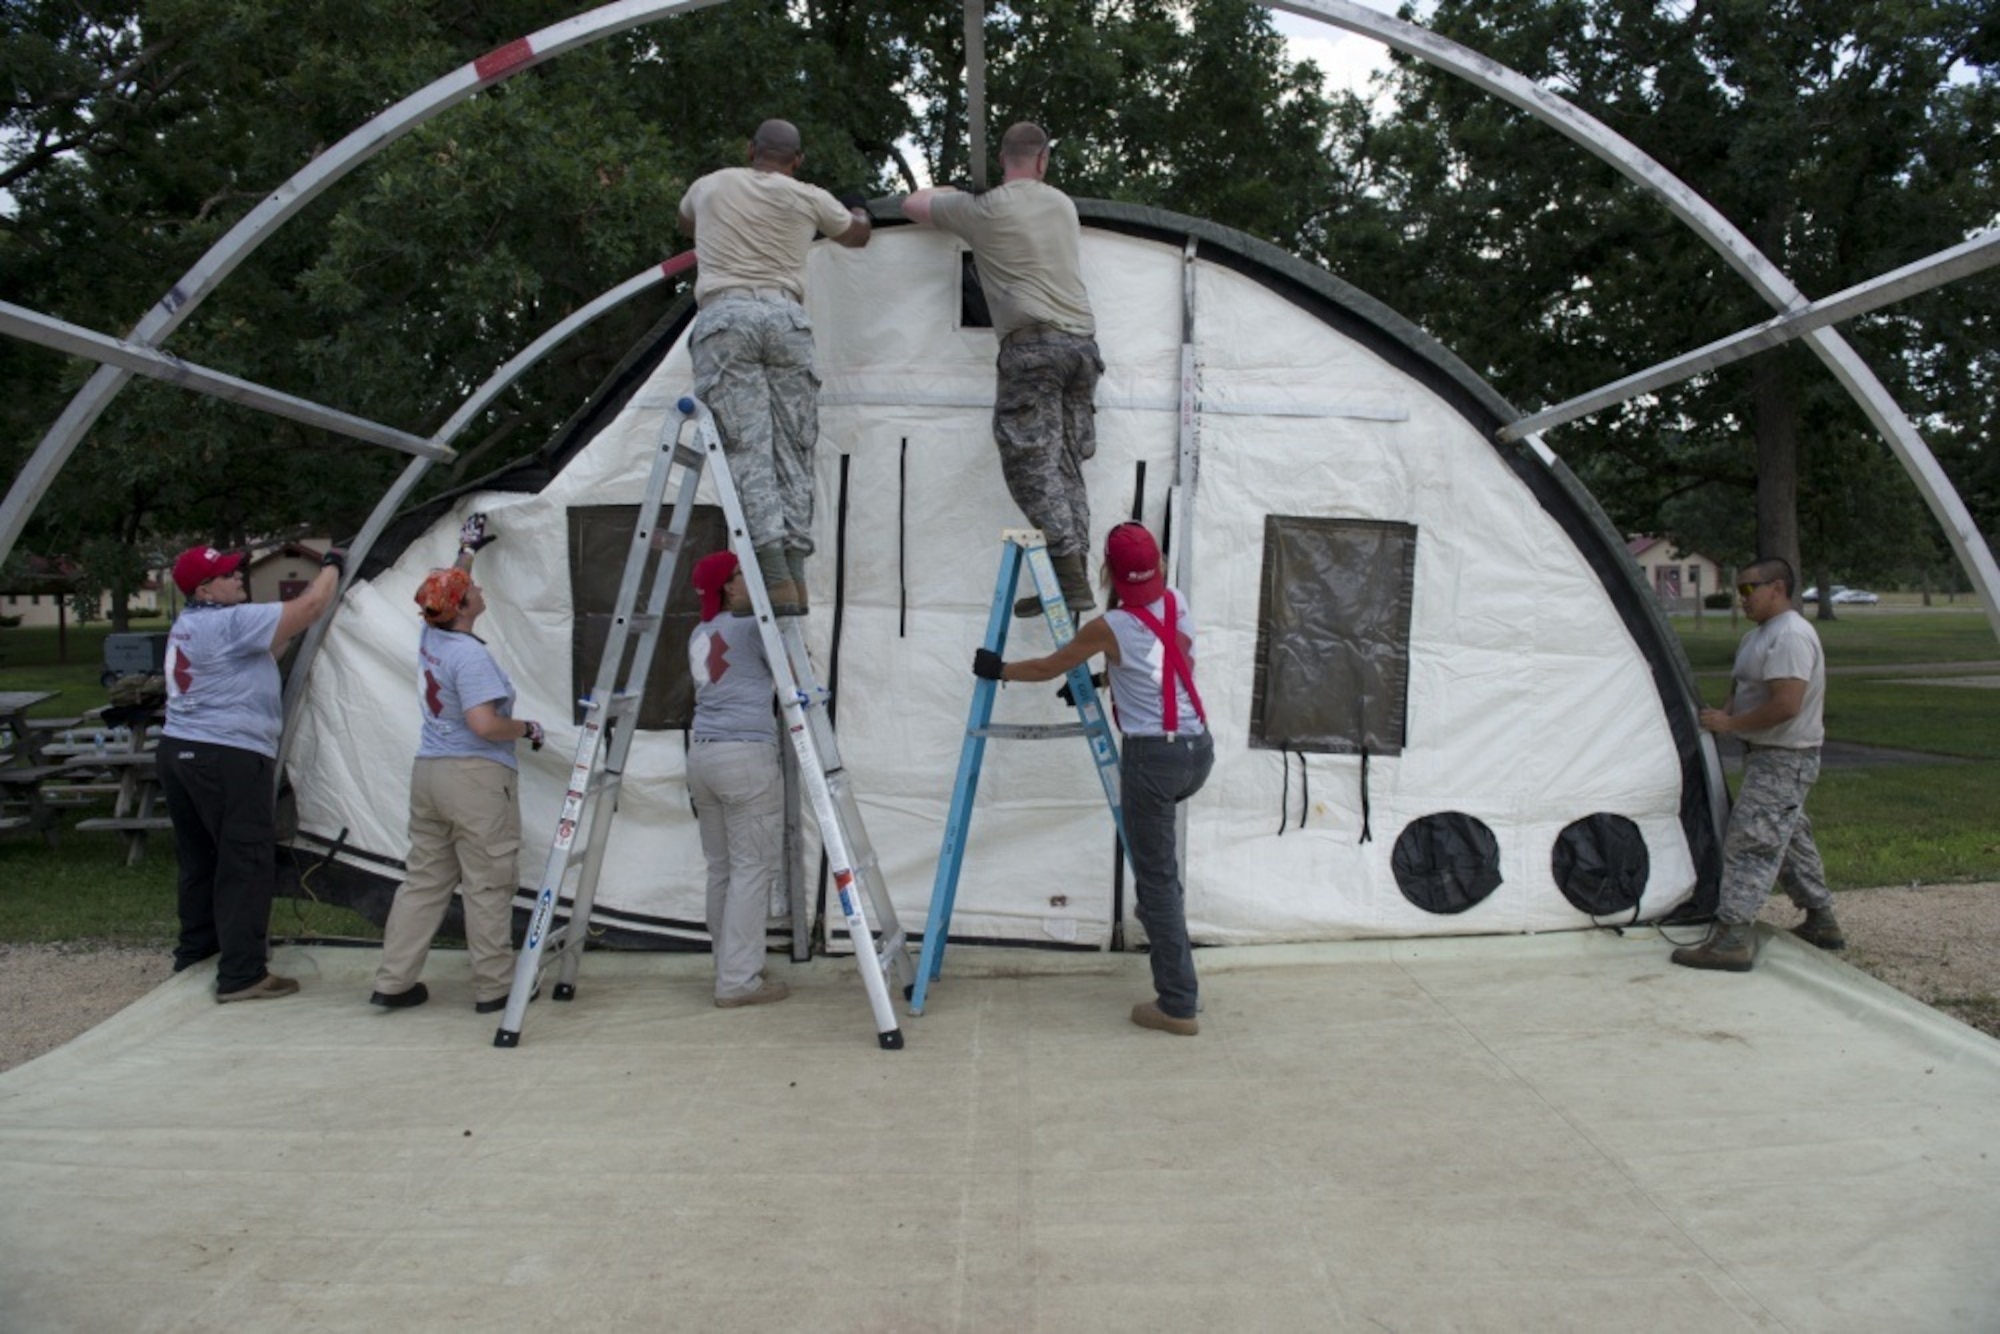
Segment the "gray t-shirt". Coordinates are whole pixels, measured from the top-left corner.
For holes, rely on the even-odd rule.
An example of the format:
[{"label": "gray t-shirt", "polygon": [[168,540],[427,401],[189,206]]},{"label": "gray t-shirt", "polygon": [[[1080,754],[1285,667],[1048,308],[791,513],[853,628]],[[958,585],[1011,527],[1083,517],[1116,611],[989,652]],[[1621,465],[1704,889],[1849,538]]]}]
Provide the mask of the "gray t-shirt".
[{"label": "gray t-shirt", "polygon": [[852,214],[827,191],[780,173],[743,167],[720,170],[697,179],[684,194],[678,211],[694,221],[698,271],[696,295],[699,302],[720,288],[736,286],[782,288],[803,302],[805,268],[809,249],[817,233],[838,237],[855,223]]},{"label": "gray t-shirt", "polygon": [[1762,706],[1771,696],[1769,682],[1793,678],[1806,682],[1801,712],[1779,725],[1758,731],[1737,733],[1747,744],[1801,750],[1822,745],[1824,734],[1825,663],[1822,646],[1811,624],[1795,610],[1787,610],[1753,629],[1744,638],[1734,661],[1732,714],[1741,715]]},{"label": "gray t-shirt", "polygon": [[689,658],[695,703],[692,738],[698,742],[733,741],[777,743],[777,730],[773,710],[773,681],[756,618],[725,614],[698,625],[689,638]]},{"label": "gray t-shirt", "polygon": [[276,758],[282,729],[281,680],[272,647],[282,609],[276,603],[249,603],[227,606],[191,603],[185,607],[171,628],[165,663],[167,692],[165,737],[229,746]]},{"label": "gray t-shirt", "polygon": [[944,193],[931,197],[930,217],[936,226],[965,240],[973,252],[995,329],[1002,338],[1022,328],[1041,323],[1081,337],[1095,337],[1094,318],[1080,271],[1080,227],[1075,206],[1063,192],[1036,180],[1021,177],[980,194]]},{"label": "gray t-shirt", "polygon": [[[1104,617],[1118,644],[1120,661],[1106,664],[1119,731],[1132,736],[1165,736],[1163,709],[1165,646],[1153,630],[1127,611],[1111,610]],[[1175,632],[1187,642],[1183,650],[1190,674],[1195,670],[1195,626],[1184,598],[1170,587],[1163,597],[1144,609],[1165,625],[1168,598],[1172,598],[1176,613]],[[1177,707],[1177,735],[1194,736],[1206,731],[1184,684],[1176,677]]]},{"label": "gray t-shirt", "polygon": [[424,625],[419,641],[417,682],[421,729],[417,758],[485,758],[517,770],[516,746],[512,740],[490,741],[480,737],[465,721],[465,711],[481,704],[492,704],[499,715],[511,719],[516,695],[512,683],[482,641],[473,635]]}]

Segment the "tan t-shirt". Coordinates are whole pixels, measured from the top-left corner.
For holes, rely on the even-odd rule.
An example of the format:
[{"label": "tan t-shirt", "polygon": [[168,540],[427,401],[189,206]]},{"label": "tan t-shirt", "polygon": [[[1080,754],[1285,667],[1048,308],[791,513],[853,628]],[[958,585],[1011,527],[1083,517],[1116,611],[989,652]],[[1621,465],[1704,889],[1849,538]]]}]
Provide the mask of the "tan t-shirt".
[{"label": "tan t-shirt", "polygon": [[694,221],[698,273],[696,295],[698,302],[723,287],[777,287],[803,302],[805,261],[816,232],[837,237],[853,224],[852,214],[827,191],[779,172],[740,167],[720,170],[699,178],[688,189],[679,206],[680,213]]},{"label": "tan t-shirt", "polygon": [[1075,206],[1064,193],[1040,181],[1022,178],[994,187],[981,195],[948,193],[932,196],[930,213],[933,224],[965,240],[972,248],[996,332],[1003,337],[1026,326],[1043,323],[1080,336],[1095,336],[1094,319],[1079,268],[1080,227]]},{"label": "tan t-shirt", "polygon": [[1743,714],[1762,706],[1771,696],[1771,681],[1797,678],[1805,683],[1801,711],[1791,719],[1766,729],[1738,734],[1751,745],[1793,749],[1817,747],[1824,741],[1823,713],[1826,681],[1823,649],[1814,629],[1794,608],[1765,621],[1744,636],[1733,666],[1733,714]]}]

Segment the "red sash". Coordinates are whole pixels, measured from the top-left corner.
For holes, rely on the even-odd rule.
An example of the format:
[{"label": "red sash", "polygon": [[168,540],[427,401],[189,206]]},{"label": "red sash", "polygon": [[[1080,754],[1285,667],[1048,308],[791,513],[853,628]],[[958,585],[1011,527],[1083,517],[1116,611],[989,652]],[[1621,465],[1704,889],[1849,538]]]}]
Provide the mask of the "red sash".
[{"label": "red sash", "polygon": [[1162,683],[1162,724],[1166,734],[1172,736],[1178,733],[1178,692],[1173,688],[1176,680],[1185,687],[1199,720],[1206,726],[1206,713],[1177,633],[1177,598],[1170,592],[1165,596],[1166,612],[1165,624],[1145,609],[1135,606],[1121,608],[1150,630],[1163,645]]}]

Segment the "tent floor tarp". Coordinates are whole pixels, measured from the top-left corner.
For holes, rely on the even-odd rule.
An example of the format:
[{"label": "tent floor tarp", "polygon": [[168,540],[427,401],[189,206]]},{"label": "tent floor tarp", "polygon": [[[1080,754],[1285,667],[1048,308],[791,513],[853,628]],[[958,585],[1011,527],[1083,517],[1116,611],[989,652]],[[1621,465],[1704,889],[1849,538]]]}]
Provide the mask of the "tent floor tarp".
[{"label": "tent floor tarp", "polygon": [[1755,973],[1707,976],[1672,967],[1654,931],[1280,946],[1204,951],[1204,1031],[1192,1042],[1131,1027],[1125,1009],[1146,990],[1144,958],[958,951],[901,1053],[878,1052],[851,963],[771,964],[795,989],[783,1006],[720,1012],[708,1004],[709,960],[695,955],[591,955],[572,1005],[537,1002],[518,1051],[490,1048],[491,1018],[473,1015],[462,954],[432,961],[430,1006],[396,1014],[365,1005],[374,952],[286,947],[277,963],[305,988],[283,1003],[215,1006],[206,969],[184,973],[81,1039],[0,1077],[0,1329],[375,1329],[1026,1330],[1634,1329],[1989,1330],[1999,1327],[2000,1045],[1787,938],[1766,936]]}]

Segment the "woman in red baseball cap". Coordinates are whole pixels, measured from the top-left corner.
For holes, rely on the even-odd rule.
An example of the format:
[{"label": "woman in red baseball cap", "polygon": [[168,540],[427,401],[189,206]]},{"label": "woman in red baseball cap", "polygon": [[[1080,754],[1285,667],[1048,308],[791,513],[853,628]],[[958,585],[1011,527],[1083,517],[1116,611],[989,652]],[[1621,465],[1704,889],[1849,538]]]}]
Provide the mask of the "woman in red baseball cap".
[{"label": "woman in red baseball cap", "polygon": [[456,888],[463,906],[464,932],[472,974],[474,1011],[491,1014],[505,1009],[513,983],[512,902],[519,887],[518,741],[540,750],[545,737],[541,723],[512,717],[517,692],[474,627],[487,605],[470,572],[477,551],[497,539],[482,514],[472,514],[461,527],[459,554],[453,567],[431,571],[414,596],[424,623],[417,649],[420,742],[413,765],[406,874],[387,919],[371,1004],[392,1009],[423,1004],[429,991],[419,977]]},{"label": "woman in red baseball cap", "polygon": [[216,1000],[223,1002],[277,998],[297,992],[298,982],[269,972],[267,931],[275,876],[275,771],[282,728],[282,686],[277,660],[291,639],[314,623],[335,602],[345,556],[338,548],[327,551],[316,578],[287,602],[251,603],[244,577],[244,554],[199,545],[183,552],[174,562],[173,579],[188,601],[171,628],[164,668],[168,695],[156,766],[176,838],[180,934],[173,958],[176,973],[218,955]]},{"label": "woman in red baseball cap", "polygon": [[701,622],[689,638],[689,666],[694,688],[694,710],[686,775],[707,865],[706,919],[715,959],[714,1001],[722,1009],[782,1001],[789,993],[788,985],[762,976],[770,899],[782,866],[783,790],[773,698],[773,678],[737,555],[723,550],[697,561],[691,579],[701,598]]},{"label": "woman in red baseball cap", "polygon": [[1213,768],[1213,744],[1194,677],[1196,631],[1184,596],[1167,584],[1158,544],[1143,524],[1125,522],[1112,529],[1105,542],[1106,567],[1114,599],[1111,611],[1084,624],[1068,644],[1044,658],[1004,663],[990,648],[976,650],[973,671],[983,680],[1041,682],[1064,676],[1101,653],[1105,657],[1116,719],[1123,738],[1120,756],[1120,822],[1134,873],[1137,913],[1147,933],[1156,999],[1133,1006],[1134,1024],[1187,1037],[1198,1033],[1198,987],[1186,924],[1177,848],[1175,807],[1201,789]]}]

